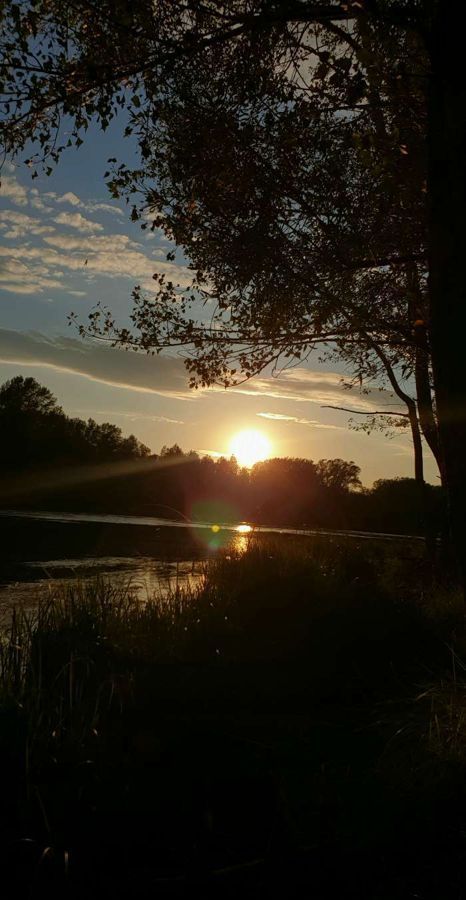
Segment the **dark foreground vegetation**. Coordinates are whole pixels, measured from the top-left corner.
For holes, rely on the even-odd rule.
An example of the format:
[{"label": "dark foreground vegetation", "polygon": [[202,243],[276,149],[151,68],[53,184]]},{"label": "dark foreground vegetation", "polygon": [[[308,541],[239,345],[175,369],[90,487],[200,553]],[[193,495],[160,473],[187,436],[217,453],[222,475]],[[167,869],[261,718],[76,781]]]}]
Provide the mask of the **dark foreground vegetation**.
[{"label": "dark foreground vegetation", "polygon": [[33,616],[17,610],[3,631],[0,665],[0,766],[1,780],[0,849],[5,897],[268,897],[356,897],[372,900],[460,898],[465,897],[465,793],[466,701],[463,663],[466,650],[462,601],[452,587],[433,586],[420,550],[409,545],[394,552],[384,545],[293,539],[287,542],[253,538],[243,555],[231,551],[208,563],[201,587],[141,606],[132,598],[131,585],[118,591],[99,581],[88,587],[54,588]]},{"label": "dark foreground vegetation", "polygon": [[340,459],[323,459],[315,462],[309,459],[277,458],[258,463],[250,470],[240,467],[235,459],[200,457],[195,451],[185,452],[177,445],[163,447],[160,454],[152,454],[133,434],[126,438],[114,424],[67,417],[49,390],[33,379],[18,376],[0,387],[0,426],[3,438],[0,450],[0,508],[16,508],[139,515],[212,522],[233,523],[245,520],[264,525],[299,526],[368,530],[437,535],[443,530],[443,504],[441,488],[425,484],[421,486],[411,478],[381,479],[369,490],[362,487],[359,467],[353,462]]}]

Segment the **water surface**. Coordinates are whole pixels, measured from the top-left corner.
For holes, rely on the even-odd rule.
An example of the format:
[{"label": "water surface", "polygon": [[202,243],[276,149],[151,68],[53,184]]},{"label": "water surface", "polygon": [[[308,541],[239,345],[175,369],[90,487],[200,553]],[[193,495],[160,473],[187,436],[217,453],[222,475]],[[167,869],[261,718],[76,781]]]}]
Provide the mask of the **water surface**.
[{"label": "water surface", "polygon": [[47,596],[58,582],[88,581],[99,575],[115,586],[129,586],[142,602],[154,594],[165,595],[176,587],[193,586],[200,581],[206,560],[216,555],[221,548],[234,547],[239,551],[245,550],[252,535],[277,535],[281,541],[294,536],[327,535],[329,539],[348,538],[399,541],[419,541],[417,537],[344,531],[325,532],[308,529],[253,527],[245,523],[238,525],[219,523],[196,523],[150,517],[122,516],[86,513],[46,512],[3,510],[0,514],[0,545],[2,553],[0,564],[0,611],[8,614],[15,605],[35,606],[41,597]]}]

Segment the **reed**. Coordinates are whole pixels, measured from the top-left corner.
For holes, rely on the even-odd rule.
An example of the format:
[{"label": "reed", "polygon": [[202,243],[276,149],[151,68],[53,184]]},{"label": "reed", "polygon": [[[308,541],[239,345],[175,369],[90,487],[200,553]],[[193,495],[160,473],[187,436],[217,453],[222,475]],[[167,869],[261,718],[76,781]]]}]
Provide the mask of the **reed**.
[{"label": "reed", "polygon": [[[235,550],[226,551],[204,565],[200,581],[141,602],[131,581],[116,587],[103,579],[69,584],[51,583],[48,596],[27,609],[16,609],[2,628],[0,647],[0,769],[3,779],[0,836],[8,851],[4,871],[23,872],[29,895],[38,877],[47,896],[51,885],[85,885],[86,897],[122,891],[147,879],[162,896],[185,896],[197,882],[212,890],[255,891],[258,878],[271,887],[278,878],[275,856],[296,870],[287,883],[290,891],[304,880],[324,897],[322,861],[330,847],[333,861],[347,859],[348,848],[359,847],[361,869],[353,877],[376,878],[375,864],[402,842],[403,829],[393,828],[393,815],[412,823],[447,784],[447,795],[462,798],[466,740],[466,681],[462,610],[453,595],[417,580],[415,560],[409,560],[404,585],[395,592],[390,585],[394,563],[378,549],[334,543],[250,539]],[[428,858],[433,839],[422,824],[416,845],[422,859]],[[400,887],[390,887],[392,897],[408,897],[407,876],[398,874]],[[460,829],[456,799],[449,810],[449,829]],[[318,853],[312,878],[300,866]],[[94,886],[91,868],[98,868],[100,889]],[[415,870],[420,890],[424,890],[423,872]],[[379,896],[366,886],[360,896]]]}]

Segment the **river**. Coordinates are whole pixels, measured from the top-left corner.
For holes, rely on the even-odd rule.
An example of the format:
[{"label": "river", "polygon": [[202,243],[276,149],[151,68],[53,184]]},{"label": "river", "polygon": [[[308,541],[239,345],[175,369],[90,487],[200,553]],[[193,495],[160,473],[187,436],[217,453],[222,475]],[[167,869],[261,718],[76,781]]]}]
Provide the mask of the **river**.
[{"label": "river", "polygon": [[196,523],[149,517],[122,516],[98,514],[1,510],[0,515],[0,613],[7,614],[17,605],[32,607],[52,589],[56,582],[85,581],[99,575],[115,585],[130,585],[133,592],[143,601],[154,594],[164,595],[177,586],[194,585],[201,579],[205,562],[223,548],[231,547],[241,551],[246,548],[251,537],[260,534],[281,535],[284,540],[292,536],[326,535],[330,539],[347,538],[389,541],[418,542],[418,537],[350,531],[319,531],[308,529],[254,527],[248,524]]}]

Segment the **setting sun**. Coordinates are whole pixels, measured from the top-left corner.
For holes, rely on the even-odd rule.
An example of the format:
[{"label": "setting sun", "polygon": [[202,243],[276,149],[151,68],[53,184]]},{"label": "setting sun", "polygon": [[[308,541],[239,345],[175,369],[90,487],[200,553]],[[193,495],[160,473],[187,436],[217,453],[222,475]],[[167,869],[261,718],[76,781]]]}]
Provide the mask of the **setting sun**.
[{"label": "setting sun", "polygon": [[240,466],[251,467],[257,462],[261,461],[269,457],[271,448],[268,438],[262,432],[255,430],[246,430],[238,433],[233,437],[230,443],[230,453],[235,456]]}]

